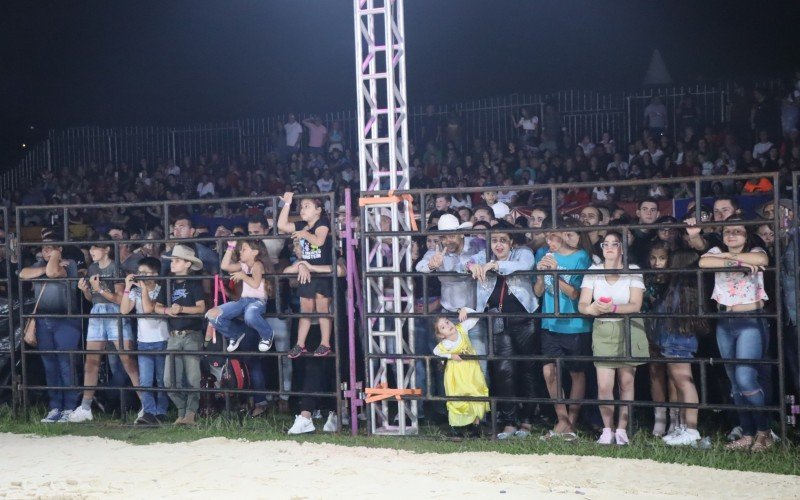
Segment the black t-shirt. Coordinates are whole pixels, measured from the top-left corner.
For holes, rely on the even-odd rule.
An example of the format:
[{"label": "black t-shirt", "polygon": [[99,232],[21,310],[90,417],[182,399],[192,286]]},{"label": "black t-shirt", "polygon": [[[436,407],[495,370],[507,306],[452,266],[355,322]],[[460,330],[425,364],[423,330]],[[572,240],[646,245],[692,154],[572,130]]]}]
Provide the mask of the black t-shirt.
[{"label": "black t-shirt", "polygon": [[295,231],[300,231],[306,229],[312,234],[320,227],[327,227],[329,231],[322,247],[310,244],[307,240],[303,239],[300,240],[302,259],[312,265],[332,265],[332,239],[330,231],[330,221],[325,217],[318,220],[313,226],[309,227],[305,221],[301,221],[295,222]]},{"label": "black t-shirt", "polygon": [[526,310],[519,300],[510,292],[505,282],[505,278],[499,275],[495,286],[488,300],[488,307],[491,309],[500,309],[501,293],[502,295],[502,308],[501,312],[506,313],[524,313]]},{"label": "black t-shirt", "polygon": [[[194,307],[198,301],[204,300],[204,294],[200,280],[185,280],[183,281],[172,281],[172,289],[171,300],[166,300],[166,286],[162,286],[156,302],[168,307],[175,303],[185,307]],[[169,331],[180,330],[191,330],[202,331],[202,319],[198,317],[187,317],[180,315],[173,318],[168,318]]]}]

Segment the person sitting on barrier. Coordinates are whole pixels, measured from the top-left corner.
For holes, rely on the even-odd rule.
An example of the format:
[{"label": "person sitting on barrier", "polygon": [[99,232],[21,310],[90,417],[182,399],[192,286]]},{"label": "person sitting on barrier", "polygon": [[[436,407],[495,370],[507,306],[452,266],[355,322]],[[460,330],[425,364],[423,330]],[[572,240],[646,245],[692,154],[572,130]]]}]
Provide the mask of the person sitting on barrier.
[{"label": "person sitting on barrier", "polygon": [[[261,352],[266,352],[271,349],[273,341],[273,330],[264,317],[266,309],[267,296],[264,275],[271,270],[271,262],[263,245],[256,240],[245,240],[240,242],[228,241],[227,248],[222,260],[221,267],[224,271],[231,273],[231,279],[235,282],[241,282],[243,287],[240,299],[222,304],[209,310],[206,314],[208,321],[229,341],[227,352],[234,352],[245,337],[247,327],[255,329],[261,338],[257,348]],[[238,254],[238,262],[232,262],[235,250]]]},{"label": "person sitting on barrier", "polygon": [[[332,243],[330,222],[322,207],[322,200],[317,198],[305,198],[300,203],[300,222],[289,222],[288,217],[294,194],[293,192],[286,192],[281,199],[284,203],[278,219],[278,228],[281,233],[290,234],[293,240],[299,241],[302,253],[302,265],[321,266],[332,266]],[[298,290],[301,298],[301,312],[326,314],[330,312],[331,299],[333,294],[332,278],[324,277],[313,277],[306,283],[301,284]],[[319,318],[321,342],[314,352],[314,356],[325,356],[331,353],[331,337],[332,323],[330,318]],[[311,324],[310,318],[301,318],[298,323],[298,336],[296,345],[289,350],[289,358],[296,358],[307,351],[305,344]]]},{"label": "person sitting on barrier", "polygon": [[[531,317],[502,317],[503,313],[522,314],[534,313],[538,306],[538,299],[534,296],[530,275],[513,275],[519,271],[531,271],[534,266],[534,253],[526,246],[513,247],[511,230],[517,228],[505,221],[500,221],[493,227],[489,244],[494,258],[487,263],[485,253],[476,253],[464,265],[463,269],[478,281],[476,288],[476,311],[482,312],[486,309],[499,315],[493,318],[492,337],[495,355],[501,357],[535,355],[535,325]],[[514,361],[502,359],[493,363],[492,380],[493,393],[502,397],[535,397],[535,363],[531,361]],[[503,431],[498,434],[498,439],[505,439],[512,436],[525,437],[530,433],[534,409],[533,404],[524,404],[519,412],[517,402],[498,402],[498,423],[504,426]]]},{"label": "person sitting on barrier", "polygon": [[[564,219],[560,225],[564,230],[546,233],[547,251],[537,254],[537,270],[557,269],[566,271],[588,269],[592,262],[592,248],[587,232],[568,231],[569,227],[580,224],[573,219]],[[556,357],[567,356],[591,356],[591,320],[584,318],[552,318],[542,318],[541,342],[543,355]],[[558,422],[543,438],[562,438],[566,440],[574,440],[580,405],[555,404],[555,410]],[[583,276],[579,274],[560,274],[559,279],[559,313],[570,314],[577,313],[577,303]],[[586,363],[581,361],[567,361],[563,364],[570,373],[571,385],[569,399],[579,400],[584,398],[586,386]],[[555,288],[553,275],[539,275],[535,277],[534,294],[544,298],[541,313],[555,314]],[[563,388],[558,385],[560,379],[557,375],[558,364],[549,361],[542,367],[550,398],[563,398]]]},{"label": "person sitting on barrier", "polygon": [[[641,274],[619,273],[623,268],[623,257],[625,250],[621,233],[609,230],[602,241],[604,264],[593,265],[588,269],[612,271],[605,274],[586,274],[583,279],[579,303],[579,312],[595,317],[592,332],[592,349],[594,357],[615,357],[648,358],[648,345],[641,318],[630,318],[628,329],[624,319],[619,317],[608,318],[608,314],[619,315],[639,313],[642,305],[644,285]],[[614,400],[615,377],[618,379],[620,401],[632,401],[634,397],[634,386],[635,368],[645,361],[612,361],[595,361],[598,383],[598,399],[603,400]],[[628,445],[627,429],[629,414],[628,406],[620,406],[616,431],[612,430],[615,409],[613,405],[601,405],[600,409],[604,427],[598,443]],[[639,269],[635,264],[629,264],[629,270]]]},{"label": "person sitting on barrier", "polygon": [[[723,245],[711,248],[700,260],[700,268],[738,268],[738,271],[715,272],[715,284],[711,298],[716,301],[721,312],[749,313],[745,316],[718,319],[716,332],[718,345],[722,359],[763,359],[768,350],[769,342],[767,319],[758,316],[769,298],[764,287],[763,269],[768,263],[768,257],[765,251],[753,243],[753,236],[745,225],[730,225],[723,228]],[[768,367],[749,364],[726,364],[725,368],[731,384],[731,396],[737,406],[765,406],[766,395],[761,383],[762,375]],[[743,409],[738,412],[743,437],[726,445],[726,449],[748,449],[752,451],[762,451],[772,446],[768,412]],[[727,221],[742,221],[737,217],[729,217]]]},{"label": "person sitting on barrier", "polygon": [[[24,280],[47,278],[54,281],[35,282],[33,286],[35,298],[38,302],[37,313],[62,315],[78,313],[76,289],[76,281],[68,281],[64,278],[78,278],[77,266],[74,261],[62,259],[62,247],[52,245],[56,238],[50,235],[44,237],[41,252],[42,260],[20,270],[19,279]],[[80,392],[72,388],[77,386],[75,367],[72,356],[67,354],[42,354],[41,358],[44,368],[46,384],[52,388],[47,390],[49,411],[41,423],[67,422],[72,410],[79,400]],[[75,350],[80,347],[81,327],[80,318],[36,318],[36,336],[39,349],[60,351]]]},{"label": "person sitting on barrier", "polygon": [[[139,379],[142,387],[155,387],[164,388],[164,375],[165,355],[159,353],[166,350],[169,336],[167,321],[163,319],[144,316],[154,313],[155,304],[162,287],[154,278],[158,276],[161,266],[160,261],[153,257],[143,257],[139,262],[137,272],[140,278],[133,274],[126,275],[125,286],[120,306],[120,313],[128,314],[135,309],[137,316],[137,350],[142,351],[155,351],[154,354],[138,354]],[[141,397],[143,414],[133,423],[137,425],[157,425],[166,422],[169,400],[167,393],[162,391],[157,392],[141,391]],[[150,279],[142,279],[145,275]]]},{"label": "person sitting on barrier", "polygon": [[[478,318],[468,319],[468,314],[476,311],[463,307],[459,312],[459,323],[455,324],[445,316],[439,316],[434,321],[435,335],[439,342],[432,352],[437,356],[448,359],[444,374],[444,385],[446,397],[458,396],[487,397],[489,392],[486,382],[477,360],[466,360],[461,358],[462,355],[475,356],[475,350],[471,344],[467,333],[477,322]],[[455,435],[461,435],[467,426],[471,426],[471,435],[480,436],[480,423],[489,409],[489,401],[447,401],[448,421]]]},{"label": "person sitting on barrier", "polygon": [[[180,244],[174,246],[170,255],[163,258],[170,260],[171,275],[178,278],[171,283],[171,295],[167,299],[167,287],[163,287],[156,301],[155,314],[168,315],[169,338],[167,342],[167,351],[177,352],[188,351],[201,351],[203,346],[202,320],[199,316],[206,312],[205,300],[202,286],[198,280],[186,279],[192,271],[202,271],[203,264],[192,248]],[[200,396],[198,392],[180,392],[181,388],[199,389],[201,380],[200,356],[195,354],[185,355],[168,354],[165,364],[164,380],[165,386],[174,391],[168,393],[178,411],[178,417],[174,423],[178,425],[193,425],[199,408]],[[193,317],[181,317],[189,314]]]},{"label": "person sitting on barrier", "polygon": [[[112,281],[121,274],[118,267],[111,256],[112,248],[110,242],[105,242],[106,238],[100,237],[101,242],[90,247],[90,255],[93,262],[88,269],[88,278],[81,278],[77,286],[83,293],[84,297],[92,302],[91,316],[89,320],[86,339],[86,347],[88,351],[100,351],[96,354],[87,354],[84,369],[84,385],[88,387],[97,387],[101,353],[105,351],[107,342],[112,342],[120,353],[120,360],[133,385],[139,386],[138,366],[135,357],[122,354],[126,351],[135,349],[134,338],[130,322],[127,318],[102,318],[108,314],[120,314],[120,308],[124,287],[124,283]],[[95,389],[86,389],[79,407],[75,409],[69,417],[69,422],[76,423],[94,420],[91,408]],[[120,349],[120,329],[122,333],[122,349]],[[141,401],[141,392],[137,392]]]},{"label": "person sitting on barrier", "polygon": [[[709,330],[708,320],[696,317],[659,318],[652,320],[656,347],[660,356],[677,361],[666,364],[670,387],[670,401],[697,405],[699,399],[692,375],[691,363],[679,361],[692,358],[698,348],[698,337]],[[661,299],[655,305],[653,311],[660,314],[694,315],[698,309],[698,299],[697,276],[691,273],[671,274]],[[670,408],[670,427],[663,439],[665,443],[672,446],[692,444],[701,438],[697,428],[698,412],[697,408]],[[695,251],[687,249],[679,249],[670,255],[668,268],[690,270],[697,267],[699,257]]]}]

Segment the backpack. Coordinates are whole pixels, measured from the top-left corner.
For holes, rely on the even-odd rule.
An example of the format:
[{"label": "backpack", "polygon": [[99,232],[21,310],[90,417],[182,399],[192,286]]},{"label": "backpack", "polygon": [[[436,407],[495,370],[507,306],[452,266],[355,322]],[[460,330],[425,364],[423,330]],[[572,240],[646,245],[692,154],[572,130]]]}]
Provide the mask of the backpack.
[{"label": "backpack", "polygon": [[[250,389],[250,377],[249,370],[244,362],[235,358],[229,358],[225,363],[222,369],[222,373],[220,381],[220,388],[225,389]],[[242,394],[234,394],[235,397],[246,396]]]}]

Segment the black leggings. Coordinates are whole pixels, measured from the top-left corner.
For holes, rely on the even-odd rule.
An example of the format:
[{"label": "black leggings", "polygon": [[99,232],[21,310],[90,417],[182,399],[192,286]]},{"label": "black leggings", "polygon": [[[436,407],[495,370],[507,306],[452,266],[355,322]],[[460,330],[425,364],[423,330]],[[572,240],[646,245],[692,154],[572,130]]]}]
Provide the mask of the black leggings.
[{"label": "black leggings", "polygon": [[[535,361],[518,361],[502,360],[492,362],[492,374],[491,378],[492,394],[501,397],[535,397]],[[504,331],[493,335],[494,356],[532,355],[535,353],[535,328],[533,320],[527,320],[522,323],[514,325],[507,325]],[[501,426],[517,425],[518,421],[522,423],[530,423],[535,405],[528,403],[523,404],[518,414],[518,403],[510,402],[497,402],[498,415],[497,420]]]}]

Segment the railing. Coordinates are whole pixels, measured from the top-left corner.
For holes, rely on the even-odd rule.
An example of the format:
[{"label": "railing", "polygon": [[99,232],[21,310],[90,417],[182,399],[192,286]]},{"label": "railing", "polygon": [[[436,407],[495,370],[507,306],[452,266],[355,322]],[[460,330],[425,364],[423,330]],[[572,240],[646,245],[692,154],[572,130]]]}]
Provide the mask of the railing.
[{"label": "railing", "polygon": [[[230,408],[229,397],[233,394],[284,396],[306,396],[336,399],[337,409],[342,407],[340,368],[340,355],[334,356],[335,373],[335,387],[333,391],[286,391],[282,383],[285,375],[281,359],[287,357],[287,352],[237,352],[230,354],[224,351],[144,351],[125,349],[124,342],[119,342],[118,353],[122,355],[163,354],[170,356],[209,356],[229,358],[276,358],[278,369],[278,390],[215,388],[109,387],[85,386],[82,382],[71,386],[71,390],[106,390],[160,392],[175,392],[224,394],[226,407]],[[20,341],[19,351],[21,364],[16,374],[19,378],[18,383],[11,388],[14,398],[26,410],[31,404],[29,393],[33,390],[64,390],[62,387],[31,383],[28,378],[28,366],[31,356],[56,355],[68,355],[71,359],[88,354],[106,354],[105,351],[90,350],[82,343],[82,348],[59,350],[33,349]],[[272,282],[275,295],[277,313],[265,315],[279,319],[316,318],[330,318],[335,326],[341,315],[341,306],[337,292],[336,264],[337,234],[332,230],[332,268],[331,275],[333,293],[330,313],[286,313],[280,294],[280,280],[295,276],[276,273],[265,278]],[[46,244],[60,246],[73,244],[90,245],[97,243],[113,246],[116,264],[120,270],[119,246],[125,244],[141,244],[216,243],[221,241],[249,239],[246,237],[228,236],[224,237],[170,238],[143,240],[128,239],[97,241],[75,241],[70,239],[68,230],[65,226],[57,240]],[[210,202],[205,200],[172,202],[168,201],[130,204],[97,204],[96,207],[123,206],[143,206],[158,207],[163,210],[163,225],[169,227],[171,207],[182,209],[188,205],[199,206]],[[39,211],[62,210],[64,217],[71,208],[86,208],[79,205],[64,205],[44,206],[25,206],[16,208],[17,233],[20,234],[22,214]],[[23,323],[29,318],[79,318],[84,321],[94,316],[81,310],[61,314],[30,313],[20,310],[19,315]],[[186,277],[160,276],[156,278],[166,288],[167,306],[171,305],[172,282],[179,279],[200,280],[209,280],[215,277],[204,270],[204,274],[197,274]],[[263,197],[258,199],[273,207],[272,233],[256,237],[260,239],[286,239],[277,233],[277,217],[278,197]],[[43,277],[32,279],[20,280],[16,296],[21,297],[29,296],[24,291],[27,284],[38,282],[77,282],[81,277],[51,279]],[[123,319],[131,320],[142,315],[132,314],[105,314],[104,318],[116,318],[121,333]],[[21,256],[24,249],[43,246],[42,242],[30,241],[19,241],[17,250]],[[331,339],[335,352],[346,348],[346,344],[336,345],[341,338],[332,333]],[[103,278],[105,282],[119,283],[126,279],[122,276],[117,278]],[[228,198],[225,202],[252,201],[256,198]],[[306,356],[305,363],[325,362],[325,359],[316,359]],[[168,319],[168,315],[149,314],[151,318]],[[327,199],[332,203],[332,194],[315,196]],[[124,398],[121,394],[122,413],[125,414]],[[204,318],[203,314],[182,316]],[[9,335],[13,338],[13,328],[9,325]],[[142,275],[136,279],[154,279]],[[297,200],[310,197],[298,195]],[[14,360],[15,353],[13,349],[11,355]],[[218,267],[222,258],[219,254]],[[176,380],[174,372],[171,380]]]},{"label": "railing", "polygon": [[[585,133],[598,140],[603,132],[609,131],[618,144],[636,139],[644,125],[643,111],[652,95],[662,95],[671,118],[670,128],[676,125],[678,104],[684,95],[693,95],[700,111],[700,119],[703,123],[718,124],[726,122],[728,101],[733,89],[733,82],[683,86],[655,87],[629,92],[600,92],[575,90],[536,94],[517,94],[434,106],[432,120],[441,127],[452,114],[459,124],[462,149],[466,152],[472,151],[472,141],[477,138],[484,142],[496,140],[502,152],[508,142],[517,141],[519,135],[511,116],[518,118],[520,108],[527,107],[542,120],[546,103],[553,104],[563,131],[559,131],[560,142],[575,145]],[[46,169],[73,168],[95,162],[99,164],[137,163],[144,157],[151,166],[170,159],[180,165],[183,157],[189,156],[196,160],[199,155],[215,152],[232,159],[244,158],[256,165],[265,160],[266,154],[280,150],[285,141],[282,131],[288,114],[284,113],[267,118],[254,118],[223,122],[175,127],[75,127],[63,130],[51,130],[47,140],[32,147],[20,163],[0,177],[0,185],[7,194],[25,185]],[[341,123],[344,149],[355,152],[356,114],[354,110],[319,114],[330,133],[334,122]],[[426,120],[426,105],[411,106],[409,132],[420,153],[424,150],[423,125]],[[769,88],[777,86],[778,81],[767,81],[762,84]],[[312,115],[300,113],[296,116],[300,121]]]},{"label": "railing", "polygon": [[[698,390],[701,401],[696,404],[672,402],[632,401],[616,401],[593,399],[572,400],[566,397],[499,397],[491,394],[486,398],[450,397],[432,394],[432,365],[439,359],[428,353],[417,353],[413,355],[397,355],[388,353],[367,355],[367,359],[402,359],[410,364],[420,360],[424,366],[427,382],[425,400],[440,402],[455,400],[485,400],[491,404],[493,430],[496,431],[497,404],[505,402],[522,402],[548,404],[612,405],[616,407],[628,407],[631,415],[634,408],[661,406],[707,410],[728,410],[749,409],[777,414],[780,418],[781,436],[785,438],[787,422],[794,416],[795,408],[788,409],[784,403],[787,394],[785,375],[785,328],[782,293],[776,277],[776,288],[767,291],[775,305],[775,311],[743,314],[706,310],[703,299],[698,301],[698,310],[683,314],[638,313],[620,316],[629,325],[632,318],[693,317],[699,315],[708,319],[757,316],[774,320],[778,350],[776,359],[765,358],[754,360],[729,359],[699,357],[679,361],[693,364],[699,374]],[[762,407],[740,407],[730,404],[716,404],[709,402],[712,393],[709,389],[708,372],[711,367],[722,364],[749,364],[777,368],[779,400]],[[642,358],[631,357],[631,335],[627,333],[625,341],[625,355],[620,357],[567,356],[560,357],[531,355],[499,356],[495,354],[492,341],[487,343],[488,353],[475,358],[491,363],[503,360],[556,363],[559,386],[561,382],[561,368],[569,361],[603,361],[642,362]],[[413,276],[420,277],[424,285],[418,293],[426,307],[423,313],[401,313],[382,311],[365,311],[364,321],[376,321],[382,319],[409,318],[422,319],[434,317],[442,313],[427,309],[429,291],[428,283],[437,276],[425,273],[412,272],[408,273],[378,273],[382,277]],[[94,351],[79,349],[64,351],[36,351],[22,346],[20,351],[22,364],[20,384],[12,386],[16,400],[26,409],[30,404],[27,391],[47,389],[52,387],[28,383],[25,367],[28,357],[46,354],[66,354],[77,357]],[[336,355],[337,393],[290,391],[267,391],[247,389],[180,389],[187,392],[207,392],[233,394],[266,394],[300,396],[304,395],[337,398],[337,408],[341,408],[340,362],[345,361]],[[699,298],[706,297],[711,292],[703,286],[703,274],[719,271],[714,269],[669,269],[663,270],[637,269],[634,273],[646,275],[656,273],[672,274],[685,273],[696,275]],[[558,190],[576,187],[591,188],[592,184],[556,184],[499,188],[543,192],[549,192],[551,201],[550,214],[557,214],[556,195]],[[443,193],[462,193],[475,192],[480,188],[442,190],[414,190],[393,194],[398,195],[409,194],[418,199],[421,211],[420,220],[426,220],[426,198]],[[506,313],[480,313],[475,316],[483,320],[504,317],[513,318],[584,317],[578,314],[552,313],[514,314]],[[244,201],[246,197],[241,199],[168,202],[151,202],[144,205],[160,206],[164,212],[164,223],[168,225],[170,206],[188,204],[198,206],[209,203]],[[362,225],[361,248],[367,248],[365,239],[377,239],[407,234],[422,236],[429,234],[424,226],[419,232],[366,231]],[[694,186],[695,199],[700,199],[702,183],[724,179],[711,177],[695,177],[691,178],[663,179],[655,181],[662,184],[678,184],[686,182]],[[570,227],[569,231],[582,232],[616,229],[647,229],[653,226],[633,223],[616,226]],[[332,340],[340,338],[336,331],[340,304],[333,297],[333,314],[278,314],[282,317],[334,317],[334,330]],[[783,250],[780,237],[776,237],[774,266],[767,268],[765,272],[773,272],[779,278],[785,270],[781,256]],[[798,174],[792,179],[794,216],[790,228],[796,239],[798,204]],[[552,230],[557,224],[553,216],[545,227],[504,230],[504,232],[538,234]],[[763,221],[740,222],[700,222],[697,226],[708,228],[730,225],[755,226]],[[188,240],[171,238],[148,241],[165,243],[202,242],[239,238],[219,238],[207,237]],[[773,202],[777,208],[783,181],[778,174],[768,174],[775,186]],[[774,219],[769,220],[776,235],[785,234],[780,210],[776,210]],[[629,180],[610,183],[616,186],[635,186],[653,183],[655,180]],[[533,276],[550,274],[556,278],[565,271],[553,270],[542,271],[532,270],[518,273]],[[52,210],[53,206],[17,207],[17,222],[25,211]],[[569,270],[569,274],[612,274],[611,270]],[[235,356],[252,356],[283,357],[285,353],[236,353]],[[273,205],[273,229],[277,212],[277,198],[269,197],[263,199]],[[453,233],[483,233],[486,238],[490,238],[491,230],[460,230]],[[559,311],[559,281],[555,279],[555,310]],[[23,248],[42,245],[32,241],[24,241],[19,244],[18,252]],[[667,364],[675,361],[668,359],[645,359],[647,363]],[[620,274],[631,273],[626,256],[621,270],[616,271]],[[681,223],[659,225],[660,229],[686,227]],[[142,390],[159,391],[153,388],[133,387],[118,389],[122,391]],[[141,240],[119,240],[111,242],[115,247],[126,242],[142,243]],[[180,355],[204,355],[208,352],[195,352],[169,353]],[[65,229],[63,240],[54,244],[72,243]],[[624,247],[628,247],[629,239],[627,231],[622,231]],[[747,179],[746,175],[726,176],[726,180]],[[75,206],[63,205],[54,208],[66,212]],[[488,321],[489,339],[493,334],[493,321]],[[697,220],[701,220],[699,204],[694,208]],[[63,317],[66,315],[48,315],[40,314],[36,317]],[[70,317],[89,318],[88,314],[74,314]],[[210,279],[211,275],[200,275],[192,279]],[[161,277],[168,287],[173,278]],[[134,315],[108,315],[117,318],[134,317]],[[21,313],[22,322],[33,315]],[[136,350],[124,351],[131,355],[142,354]],[[77,384],[73,389],[94,389]],[[267,277],[277,283],[281,275]],[[337,345],[336,353],[344,352],[342,345]],[[275,232],[265,238],[281,238]],[[18,290],[19,296],[23,296],[23,283]],[[439,277],[457,273],[438,273]],[[795,386],[800,386],[800,380],[793,380]],[[91,241],[83,241],[79,244],[91,244]],[[215,351],[214,355],[228,356]],[[795,266],[799,257],[795,254]],[[369,289],[364,293],[375,293]],[[11,328],[8,334],[13,338]],[[430,234],[442,235],[438,232]]]},{"label": "railing", "polygon": [[[434,396],[431,392],[431,366],[438,358],[426,353],[402,356],[389,353],[367,355],[367,359],[390,359],[418,360],[424,363],[427,383],[425,401],[487,401],[491,404],[493,432],[497,432],[496,419],[498,402],[553,404],[610,405],[629,408],[629,416],[636,407],[657,407],[696,408],[700,410],[739,410],[744,409],[768,412],[779,415],[781,434],[785,441],[787,422],[794,422],[794,416],[800,409],[786,404],[786,388],[784,372],[784,327],[781,289],[778,284],[783,268],[781,260],[781,221],[780,210],[776,210],[774,219],[769,221],[776,235],[774,267],[766,267],[765,272],[773,272],[776,277],[775,288],[767,291],[775,306],[775,312],[737,313],[710,311],[705,308],[704,300],[698,300],[698,310],[683,314],[641,313],[619,315],[626,323],[625,356],[618,357],[521,355],[501,356],[495,355],[492,339],[495,318],[570,318],[587,317],[581,314],[547,313],[482,313],[471,315],[488,321],[487,354],[467,358],[492,362],[501,360],[530,361],[538,363],[555,363],[558,388],[562,386],[562,366],[568,361],[597,362],[629,362],[665,364],[674,363],[675,359],[632,358],[630,327],[631,318],[647,319],[677,317],[702,317],[712,319],[739,317],[768,318],[775,322],[778,351],[776,359],[769,359],[765,351],[763,359],[753,360],[696,357],[692,359],[679,359],[681,363],[690,363],[699,373],[698,393],[700,400],[698,404],[666,402],[605,400],[587,398],[575,400],[564,397],[497,397],[490,392],[489,397],[460,397]],[[752,364],[778,370],[779,399],[763,407],[741,406],[709,403],[708,372],[711,367],[721,364],[733,365]],[[443,315],[456,316],[452,313],[429,310],[429,282],[437,276],[465,276],[456,272],[437,272],[433,274],[416,272],[376,273],[373,276],[396,277],[414,276],[422,279],[422,291],[417,293],[424,306],[424,313],[395,313],[378,310],[366,311],[366,321],[397,318],[431,318]],[[515,275],[552,275],[555,288],[555,311],[559,311],[559,274],[630,274],[627,255],[624,254],[623,269],[618,271],[600,270],[557,270],[516,272]],[[480,192],[481,188],[393,191],[396,196],[410,194],[419,202],[421,222],[426,220],[426,199],[444,194],[462,194]],[[594,185],[590,183],[503,187],[497,190],[549,192],[551,201],[550,214],[557,214],[556,191],[578,187],[591,189]],[[691,274],[696,276],[699,297],[704,298],[712,292],[704,287],[703,276],[722,269],[645,269],[634,270],[635,274]],[[678,184],[686,182],[694,186],[695,200],[701,200],[701,183],[728,180],[748,179],[747,174],[722,177],[696,177],[658,180],[658,184]],[[614,226],[569,227],[568,231],[583,232],[618,230],[623,234],[623,248],[628,248],[629,240],[628,229],[652,229],[652,225],[633,223]],[[366,230],[362,237],[377,240],[384,237],[407,235],[443,235],[438,231],[429,233],[424,229],[419,232]],[[556,218],[551,216],[545,227],[503,230],[504,234],[540,234],[557,229]],[[733,222],[701,222],[696,225],[703,229],[729,225],[742,225],[750,227],[763,224],[763,221],[750,220]],[[775,187],[773,202],[778,208],[781,180],[778,173],[764,174],[771,178]],[[627,180],[607,183],[618,187],[648,185],[654,180]],[[483,234],[488,243],[492,230],[464,230],[449,231],[449,234]],[[792,231],[797,229],[797,186],[798,178],[797,173],[793,179],[795,216],[792,220]],[[659,224],[659,229],[675,228],[686,229],[685,223]],[[697,221],[701,221],[699,202],[694,209]],[[492,258],[487,244],[487,262]],[[378,192],[369,194],[384,195],[389,193]],[[800,386],[800,380],[794,380],[795,386]]]}]

